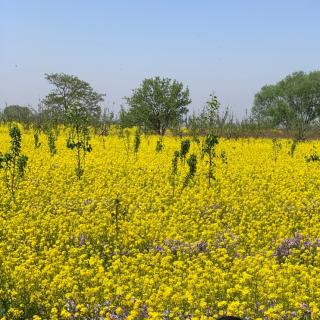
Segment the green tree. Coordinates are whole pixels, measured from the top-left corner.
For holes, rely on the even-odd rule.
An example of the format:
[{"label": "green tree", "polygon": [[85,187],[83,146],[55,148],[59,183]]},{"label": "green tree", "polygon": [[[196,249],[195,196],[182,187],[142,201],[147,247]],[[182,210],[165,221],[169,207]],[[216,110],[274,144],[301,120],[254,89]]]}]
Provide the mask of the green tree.
[{"label": "green tree", "polygon": [[4,121],[7,122],[18,122],[23,124],[27,126],[29,126],[33,120],[33,119],[35,115],[33,111],[30,107],[21,106],[17,105],[9,105],[4,108],[2,116]]},{"label": "green tree", "polygon": [[100,104],[103,100],[104,94],[100,94],[94,91],[90,84],[82,80],[75,76],[69,75],[62,73],[55,73],[51,74],[46,74],[45,77],[54,88],[45,98],[43,101],[44,109],[53,113],[60,115],[67,124],[75,125],[77,123],[83,124],[83,122],[90,123],[99,120],[101,113],[101,108]]},{"label": "green tree", "polygon": [[220,106],[220,104],[217,98],[217,96],[213,93],[209,95],[210,97],[208,101],[207,99],[206,106],[206,113],[209,130],[211,131],[215,129],[217,125],[219,114],[218,114]]},{"label": "green tree", "polygon": [[189,92],[188,88],[184,89],[183,84],[173,79],[156,77],[155,78],[145,79],[142,83],[140,87],[134,90],[132,96],[125,98],[129,107],[127,112],[122,111],[121,120],[131,125],[138,125],[151,130],[160,135],[164,135],[167,129],[178,124],[182,121],[182,117],[188,112],[187,105],[191,103],[189,96]]},{"label": "green tree", "polygon": [[199,140],[198,136],[211,133],[212,134],[222,134],[224,126],[225,126],[228,120],[231,121],[228,107],[222,113],[219,106],[221,106],[216,95],[213,93],[209,95],[209,99],[207,101],[200,114],[198,116],[194,113],[188,118],[187,125],[188,130],[194,141],[198,142]]},{"label": "green tree", "polygon": [[96,92],[93,89],[88,83],[74,76],[70,75],[56,73],[54,74],[46,74],[46,79],[55,87],[46,97],[43,101],[43,104],[46,110],[52,111],[53,113],[62,115],[65,123],[71,128],[67,142],[67,147],[76,150],[76,173],[79,179],[82,175],[84,171],[86,154],[92,150],[92,148],[89,142],[90,136],[89,125],[99,120],[101,113],[101,109],[100,104],[103,100],[104,95]]},{"label": "green tree", "polygon": [[307,130],[310,126],[320,115],[320,71],[316,71],[307,73],[301,71],[290,74],[284,79],[274,85],[266,85],[255,95],[254,104],[252,110],[252,114],[257,122],[282,127],[286,129],[294,131],[298,139],[304,139]]}]

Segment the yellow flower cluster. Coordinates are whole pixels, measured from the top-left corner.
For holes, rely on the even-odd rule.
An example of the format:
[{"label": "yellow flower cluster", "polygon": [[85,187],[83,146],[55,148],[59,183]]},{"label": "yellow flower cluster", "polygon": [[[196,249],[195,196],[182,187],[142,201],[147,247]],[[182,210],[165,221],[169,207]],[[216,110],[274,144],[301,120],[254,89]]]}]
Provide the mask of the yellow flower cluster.
[{"label": "yellow flower cluster", "polygon": [[[267,139],[220,140],[216,150],[213,173],[215,178],[208,189],[208,163],[206,155],[201,156],[201,143],[192,142],[190,152],[197,155],[197,172],[186,188],[182,185],[188,170],[187,162],[178,160],[178,174],[172,178],[172,160],[174,152],[180,148],[181,138],[165,137],[163,151],[155,152],[157,137],[142,135],[140,150],[136,155],[133,151],[133,134],[130,138],[130,149],[128,153],[128,138],[115,135],[104,137],[92,136],[93,151],[87,157],[84,175],[79,181],[75,174],[75,152],[66,148],[66,132],[61,130],[57,146],[58,153],[51,157],[44,134],[40,136],[41,146],[35,150],[32,132],[23,132],[23,153],[29,157],[25,178],[20,182],[14,203],[6,190],[4,182],[0,180],[0,319],[205,319],[214,319],[223,314],[240,316],[244,319],[320,319],[320,193],[319,162],[305,162],[314,145],[320,149],[319,142],[299,142],[293,157],[289,154],[291,141],[282,139],[279,154],[275,160],[272,141]],[[9,147],[7,127],[0,127],[0,151],[5,152]]]}]

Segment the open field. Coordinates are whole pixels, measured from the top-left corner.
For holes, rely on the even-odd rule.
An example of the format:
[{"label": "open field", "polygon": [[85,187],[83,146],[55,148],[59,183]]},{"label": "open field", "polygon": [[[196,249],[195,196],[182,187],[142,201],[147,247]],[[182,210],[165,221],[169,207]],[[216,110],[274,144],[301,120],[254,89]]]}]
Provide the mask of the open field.
[{"label": "open field", "polygon": [[[49,152],[45,135],[40,135],[41,146],[35,150],[32,131],[23,133],[22,142],[23,153],[29,157],[26,174],[20,185],[13,203],[2,179],[0,186],[0,319],[215,319],[218,315],[231,314],[248,319],[320,319],[320,216],[319,212],[320,194],[319,162],[306,162],[305,157],[311,154],[314,144],[319,150],[320,144],[312,141],[299,143],[293,156],[289,155],[291,140],[280,140],[281,148],[275,160],[272,140],[265,139],[220,140],[216,150],[214,173],[215,179],[209,189],[207,180],[208,160],[201,157],[201,148],[192,142],[190,152],[197,156],[197,172],[184,189],[183,183],[188,170],[187,163],[178,159],[178,173],[173,181],[171,172],[173,152],[180,149],[180,138],[165,137],[163,151],[155,152],[157,136],[141,137],[141,146],[136,156],[133,151],[133,133],[129,140],[114,135],[92,138],[92,151],[87,157],[84,175],[79,181],[74,173],[75,153],[66,148],[66,133],[61,131],[57,145],[58,153],[52,157]],[[0,150],[3,154],[9,148],[8,128],[3,126],[0,130]]]}]

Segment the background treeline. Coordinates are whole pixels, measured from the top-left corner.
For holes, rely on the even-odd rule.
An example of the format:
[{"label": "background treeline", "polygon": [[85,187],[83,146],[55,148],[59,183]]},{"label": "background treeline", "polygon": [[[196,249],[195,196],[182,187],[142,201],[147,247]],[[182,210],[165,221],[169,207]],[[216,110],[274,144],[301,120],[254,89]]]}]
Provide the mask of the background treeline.
[{"label": "background treeline", "polygon": [[88,83],[74,76],[63,74],[45,74],[46,79],[55,87],[45,98],[40,101],[37,107],[30,106],[10,105],[3,106],[0,112],[0,119],[1,123],[19,122],[27,129],[31,127],[43,131],[54,128],[60,125],[67,125],[78,119],[81,124],[82,115],[86,115],[86,124],[93,128],[96,134],[107,135],[112,124],[121,128],[137,126],[145,133],[153,133],[161,135],[168,134],[181,135],[190,135],[195,137],[205,135],[214,128],[216,135],[229,138],[250,137],[291,137],[300,140],[308,138],[317,138],[320,133],[319,127],[320,113],[320,71],[305,73],[301,71],[291,74],[274,85],[266,85],[255,95],[253,106],[243,119],[237,119],[230,108],[222,109],[216,96],[211,93],[206,103],[198,113],[190,113],[187,106],[191,103],[188,88],[184,88],[182,83],[172,79],[155,77],[143,80],[139,88],[133,90],[131,96],[125,97],[126,105],[121,107],[118,113],[102,108],[104,94],[96,93]]}]

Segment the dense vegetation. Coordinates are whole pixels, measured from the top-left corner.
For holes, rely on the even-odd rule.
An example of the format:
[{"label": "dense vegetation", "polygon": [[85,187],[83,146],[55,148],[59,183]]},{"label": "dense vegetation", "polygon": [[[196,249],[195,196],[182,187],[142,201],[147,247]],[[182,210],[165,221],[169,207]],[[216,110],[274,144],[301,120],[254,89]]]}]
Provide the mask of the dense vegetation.
[{"label": "dense vegetation", "polygon": [[259,93],[256,94],[252,111],[254,116],[258,121],[266,123],[268,122],[273,126],[280,126],[295,133],[298,139],[304,139],[306,131],[310,128],[311,124],[315,124],[319,119],[320,103],[320,72],[315,71],[308,74],[301,72],[297,72],[290,75],[275,85],[264,86]]},{"label": "dense vegetation", "polygon": [[[134,130],[122,131],[112,126],[107,136],[98,136],[91,130],[92,151],[87,155],[86,168],[80,180],[74,172],[76,154],[66,146],[70,129],[59,127],[55,155],[51,154],[46,133],[39,133],[37,147],[34,143],[34,130],[21,130],[21,154],[29,157],[24,175],[19,179],[14,198],[6,187],[6,180],[0,180],[0,314],[5,319],[211,319],[223,314],[233,314],[248,319],[308,319],[319,319],[320,313],[319,274],[320,270],[319,169],[319,143],[261,139],[216,140],[215,136],[198,137],[199,143],[189,138],[163,136],[161,150],[156,150],[158,136],[139,134]],[[0,131],[0,150],[7,152],[11,145],[8,126],[1,126]],[[6,176],[3,167],[0,174]]]},{"label": "dense vegetation", "polygon": [[111,124],[115,124],[123,128],[138,126],[145,133],[155,133],[163,136],[169,128],[174,135],[185,135],[187,129],[188,134],[194,137],[207,134],[215,127],[215,134],[229,138],[250,137],[293,137],[299,140],[319,136],[320,104],[320,71],[315,71],[310,73],[296,72],[288,76],[274,85],[266,85],[256,94],[251,112],[243,120],[237,120],[229,108],[222,109],[215,95],[211,94],[205,106],[196,114],[188,114],[188,105],[191,101],[188,88],[184,89],[183,84],[175,80],[156,77],[144,80],[139,87],[133,91],[131,96],[126,97],[127,108],[121,107],[118,114],[107,109],[102,110],[101,103],[105,94],[96,93],[89,84],[74,76],[63,74],[46,74],[46,78],[53,86],[52,91],[35,107],[29,106],[9,105],[4,107],[0,114],[0,121],[4,123],[17,122],[22,123],[27,129],[31,126],[43,131],[49,131],[61,124],[74,125],[84,133],[88,125],[93,126],[98,133],[106,134]]},{"label": "dense vegetation", "polygon": [[[53,88],[41,102],[37,111],[29,107],[14,105],[5,107],[1,115],[0,140],[0,320],[43,319],[214,319],[222,315],[237,315],[247,320],[284,319],[303,320],[320,318],[320,293],[319,289],[320,255],[319,182],[320,144],[314,141],[303,141],[310,132],[317,132],[318,110],[318,72],[307,74],[296,72],[274,86],[263,87],[256,95],[252,115],[240,122],[234,121],[228,110],[222,111],[217,97],[212,93],[200,114],[186,116],[190,90],[175,80],[155,78],[147,79],[127,99],[129,109],[121,110],[118,116],[100,108],[104,95],[96,92],[87,82],[66,74],[47,74],[46,78]],[[295,139],[280,139],[276,137],[286,134]],[[273,139],[249,138],[270,135]]]}]

